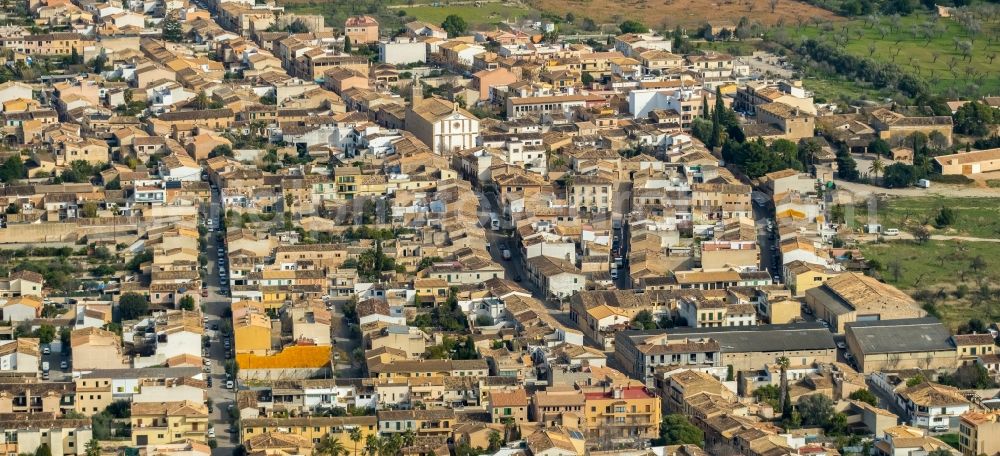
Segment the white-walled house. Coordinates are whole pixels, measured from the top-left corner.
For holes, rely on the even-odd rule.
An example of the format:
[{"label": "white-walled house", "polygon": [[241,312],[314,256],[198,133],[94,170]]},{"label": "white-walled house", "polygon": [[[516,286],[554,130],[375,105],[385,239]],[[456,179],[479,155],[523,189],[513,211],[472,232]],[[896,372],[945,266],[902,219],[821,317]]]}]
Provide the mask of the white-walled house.
[{"label": "white-walled house", "polygon": [[37,373],[39,369],[40,357],[40,347],[38,338],[23,338],[15,340],[0,341],[0,372]]},{"label": "white-walled house", "polygon": [[2,312],[3,321],[16,323],[35,319],[39,317],[43,304],[41,300],[33,296],[16,296],[8,299],[0,305],[0,312]]},{"label": "white-walled house", "polygon": [[545,256],[539,256],[526,260],[530,280],[538,286],[546,297],[564,298],[583,290],[586,284],[586,277],[580,270],[566,260],[556,259]]},{"label": "white-walled house", "polygon": [[435,97],[418,101],[406,111],[405,120],[406,128],[425,144],[429,146],[434,153],[441,155],[450,154],[456,151],[475,147],[480,137],[480,122],[478,118],[466,110],[461,108],[455,103]]},{"label": "white-walled house", "polygon": [[928,382],[924,382],[897,392],[896,399],[898,405],[905,410],[912,426],[933,429],[939,426],[950,426],[951,419],[956,418],[971,409],[972,405],[957,388]]}]

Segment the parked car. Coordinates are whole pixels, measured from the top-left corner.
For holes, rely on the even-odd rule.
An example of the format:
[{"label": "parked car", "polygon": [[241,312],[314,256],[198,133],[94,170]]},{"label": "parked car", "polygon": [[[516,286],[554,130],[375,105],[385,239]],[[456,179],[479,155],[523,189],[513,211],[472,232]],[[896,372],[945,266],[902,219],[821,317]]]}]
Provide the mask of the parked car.
[{"label": "parked car", "polygon": [[843,342],[837,342],[836,344],[837,348],[842,349],[847,349],[847,345]]},{"label": "parked car", "polygon": [[67,361],[61,361],[60,364],[60,369],[65,371],[66,370],[67,370],[69,366]]},{"label": "parked car", "polygon": [[230,380],[226,382],[226,388],[229,389],[233,389],[235,386],[235,382],[231,380]]}]

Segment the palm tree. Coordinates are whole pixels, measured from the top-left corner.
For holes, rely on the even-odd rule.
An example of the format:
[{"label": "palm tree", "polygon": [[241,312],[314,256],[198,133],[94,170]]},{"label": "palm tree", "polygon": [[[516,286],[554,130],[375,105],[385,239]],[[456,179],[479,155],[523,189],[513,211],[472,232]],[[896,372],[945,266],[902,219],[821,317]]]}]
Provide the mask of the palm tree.
[{"label": "palm tree", "polygon": [[880,156],[876,156],[870,165],[869,170],[875,176],[876,180],[880,174],[885,170],[885,165]]},{"label": "palm tree", "polygon": [[357,456],[357,450],[360,442],[362,438],[362,433],[360,427],[355,427],[349,430],[349,436],[350,440],[354,443],[354,456]]},{"label": "palm tree", "polygon": [[413,430],[408,429],[401,435],[402,445],[403,448],[409,447],[413,445],[415,441],[416,436]]},{"label": "palm tree", "polygon": [[401,449],[404,447],[403,442],[402,434],[398,433],[392,433],[385,439],[380,452],[380,456],[395,456],[401,453]]},{"label": "palm tree", "polygon": [[498,431],[492,430],[489,435],[489,451],[495,451],[499,449],[502,444],[502,437]]},{"label": "palm tree", "polygon": [[346,454],[347,450],[340,441],[339,438],[333,438],[328,434],[326,434],[317,445],[315,450],[317,454],[328,456],[340,456]]},{"label": "palm tree", "polygon": [[783,414],[786,406],[790,406],[790,404],[786,404],[786,396],[788,392],[787,374],[787,370],[790,364],[789,358],[782,356],[777,359],[777,363],[780,369],[780,389],[781,393],[780,400],[780,407]]},{"label": "palm tree", "polygon": [[85,456],[101,456],[101,448],[99,443],[96,439],[92,439],[87,442],[85,449]]},{"label": "palm tree", "polygon": [[377,456],[379,453],[383,445],[382,439],[375,434],[371,434],[367,436],[365,443],[365,456]]}]

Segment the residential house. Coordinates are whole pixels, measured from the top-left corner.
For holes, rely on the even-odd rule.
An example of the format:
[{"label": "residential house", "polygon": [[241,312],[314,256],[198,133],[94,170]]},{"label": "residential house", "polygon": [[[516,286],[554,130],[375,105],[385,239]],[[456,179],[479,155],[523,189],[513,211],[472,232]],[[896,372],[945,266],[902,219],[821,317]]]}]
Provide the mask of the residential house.
[{"label": "residential house", "polygon": [[173,401],[169,402],[145,402],[132,404],[130,419],[132,431],[132,445],[139,446],[155,445],[185,442],[191,440],[201,442],[207,442],[207,430],[210,425],[207,406],[202,403],[194,403],[186,401]]}]

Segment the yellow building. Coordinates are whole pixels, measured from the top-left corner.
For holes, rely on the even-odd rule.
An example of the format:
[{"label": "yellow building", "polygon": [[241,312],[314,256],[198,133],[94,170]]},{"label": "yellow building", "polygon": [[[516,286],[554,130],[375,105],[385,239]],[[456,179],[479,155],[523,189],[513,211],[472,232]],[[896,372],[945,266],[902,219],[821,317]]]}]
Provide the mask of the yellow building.
[{"label": "yellow building", "polygon": [[821,285],[831,278],[837,275],[838,273],[818,265],[809,263],[799,260],[795,260],[784,266],[786,283],[795,297],[800,297],[804,296],[806,291]]},{"label": "yellow building", "polygon": [[114,396],[110,378],[99,378],[81,377],[74,379],[76,393],[75,410],[80,413],[88,417],[96,414],[104,410],[113,402]]},{"label": "yellow building", "polygon": [[960,416],[960,429],[959,448],[964,456],[976,456],[984,454],[997,454],[1000,450],[1000,438],[996,437],[1000,434],[1000,412],[989,412],[969,411]]},{"label": "yellow building", "polygon": [[614,386],[608,391],[585,392],[585,425],[587,440],[611,441],[658,438],[661,418],[661,400],[642,386]]},{"label": "yellow building", "polygon": [[978,357],[985,354],[992,354],[996,352],[996,345],[992,335],[985,333],[983,334],[975,334],[953,335],[952,339],[956,347],[956,352],[960,365],[964,365],[975,364]]},{"label": "yellow building", "polygon": [[489,395],[489,412],[493,423],[503,423],[507,421],[517,424],[523,423],[528,421],[528,414],[529,400],[524,388],[511,391],[491,391]]},{"label": "yellow building", "polygon": [[133,403],[131,410],[132,442],[133,446],[141,446],[185,442],[191,440],[202,442],[207,442],[207,430],[209,426],[208,410],[206,405],[187,401],[167,402]]},{"label": "yellow building", "polygon": [[362,177],[360,168],[354,167],[338,167],[334,169],[334,179],[336,186],[337,199],[348,200],[353,199],[358,190],[358,186]]},{"label": "yellow building", "polygon": [[416,278],[413,282],[413,286],[416,294],[424,303],[440,303],[446,301],[449,293],[449,289],[447,281],[439,278]]},{"label": "yellow building", "polygon": [[[264,418],[244,419],[240,421],[241,441],[247,441],[256,436],[270,432],[277,432],[283,435],[292,435],[308,439],[315,444],[328,434],[334,439],[338,439],[351,454],[362,451],[366,440],[369,435],[378,435],[377,422],[376,416],[348,416],[346,417],[310,417],[288,418]],[[356,443],[350,439],[350,431],[356,428],[361,430],[361,440]]]},{"label": "yellow building", "polygon": [[266,355],[271,349],[271,322],[262,305],[251,301],[240,301],[232,305],[233,317],[234,350],[236,354],[247,353]]},{"label": "yellow building", "polygon": [[801,317],[801,302],[789,299],[780,299],[773,302],[769,301],[765,306],[768,323],[773,324],[785,324],[794,322]]}]

